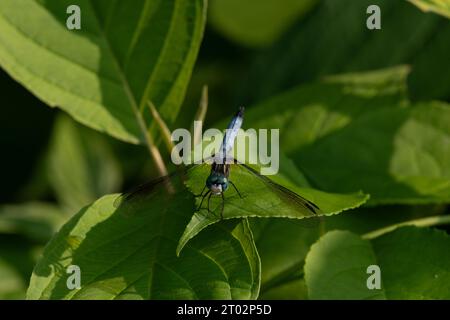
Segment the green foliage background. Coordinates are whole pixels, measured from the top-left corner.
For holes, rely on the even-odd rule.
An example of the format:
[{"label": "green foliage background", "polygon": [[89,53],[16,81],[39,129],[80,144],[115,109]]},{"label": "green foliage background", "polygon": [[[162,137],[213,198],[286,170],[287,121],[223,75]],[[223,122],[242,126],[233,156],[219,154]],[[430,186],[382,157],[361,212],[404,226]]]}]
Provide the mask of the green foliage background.
[{"label": "green foliage background", "polygon": [[[1,0],[0,5],[0,80],[2,96],[1,136],[3,173],[0,212],[0,299],[450,299],[450,211],[450,0],[311,0],[305,1],[247,0],[141,0],[132,5],[123,0]],[[117,193],[162,174],[157,161],[159,153],[168,171],[174,170],[160,125],[147,106],[151,101],[168,129],[189,128],[198,113],[203,84],[208,86],[208,105],[204,127],[223,128],[238,106],[246,105],[244,128],[280,128],[281,169],[274,180],[318,204],[324,214],[316,225],[308,213],[282,203],[273,191],[247,173],[236,168],[230,175],[245,195],[243,200],[228,190],[224,221],[195,210],[208,170],[205,165],[189,172],[186,185],[173,180],[174,194],[161,188],[131,210],[113,206]],[[381,30],[366,29],[366,8],[374,3],[381,7]],[[76,3],[81,9],[81,30],[66,29],[67,7]],[[82,270],[81,289],[67,290],[67,266],[77,264]],[[378,291],[367,289],[368,265],[380,266],[382,286]]]}]

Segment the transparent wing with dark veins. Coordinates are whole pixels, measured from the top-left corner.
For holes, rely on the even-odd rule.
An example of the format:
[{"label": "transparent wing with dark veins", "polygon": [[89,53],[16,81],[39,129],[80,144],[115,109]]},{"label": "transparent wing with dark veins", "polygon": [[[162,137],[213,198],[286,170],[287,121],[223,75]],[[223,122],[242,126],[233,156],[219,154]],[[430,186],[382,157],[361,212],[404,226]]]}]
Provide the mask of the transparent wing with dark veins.
[{"label": "transparent wing with dark veins", "polygon": [[236,164],[244,168],[252,173],[260,179],[264,181],[267,185],[271,187],[274,192],[275,192],[286,201],[290,202],[302,207],[311,212],[311,214],[318,215],[322,213],[319,207],[311,201],[308,200],[287,188],[273,181],[265,176],[261,174],[251,167],[245,164],[241,163]]},{"label": "transparent wing with dark veins", "polygon": [[133,209],[138,207],[144,201],[148,200],[157,193],[161,192],[168,193],[175,192],[175,186],[180,184],[177,180],[181,181],[183,174],[181,171],[175,171],[168,175],[157,178],[146,183],[140,185],[133,189],[128,192],[123,193],[115,199],[114,204],[113,204],[115,208],[120,209],[126,214],[129,215],[133,214],[134,210]]}]

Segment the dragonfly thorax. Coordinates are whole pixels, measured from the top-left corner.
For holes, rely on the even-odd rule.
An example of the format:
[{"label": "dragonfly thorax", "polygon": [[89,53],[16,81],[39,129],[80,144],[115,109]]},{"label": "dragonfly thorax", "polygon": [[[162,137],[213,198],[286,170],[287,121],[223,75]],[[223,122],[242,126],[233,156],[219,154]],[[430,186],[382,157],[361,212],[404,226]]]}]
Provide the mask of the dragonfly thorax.
[{"label": "dragonfly thorax", "polygon": [[206,185],[209,190],[211,190],[212,193],[216,195],[222,194],[223,192],[227,190],[228,186],[228,179],[222,174],[218,172],[212,172],[208,177],[206,181]]}]

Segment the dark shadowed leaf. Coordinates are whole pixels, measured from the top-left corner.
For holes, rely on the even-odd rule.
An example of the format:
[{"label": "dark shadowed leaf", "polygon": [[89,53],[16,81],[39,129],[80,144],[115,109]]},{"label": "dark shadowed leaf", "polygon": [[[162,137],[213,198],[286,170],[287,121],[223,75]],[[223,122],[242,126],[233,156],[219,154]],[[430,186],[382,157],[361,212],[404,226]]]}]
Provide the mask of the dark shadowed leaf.
[{"label": "dark shadowed leaf", "polygon": [[[445,232],[437,230],[412,227],[404,227],[369,241],[347,231],[331,231],[321,238],[317,243],[313,245],[306,259],[305,270],[305,276],[309,299],[450,299],[450,279],[447,271],[450,267],[450,256],[447,249],[450,244],[450,238]],[[376,265],[380,267],[381,282],[381,289],[368,290],[367,280],[372,273],[368,274],[366,268],[371,265]]]},{"label": "dark shadowed leaf", "polygon": [[[122,207],[115,208],[113,204],[117,196],[113,195],[106,196],[83,209],[68,222],[47,246],[42,258],[34,270],[27,296],[31,299],[238,299],[254,299],[258,296],[260,279],[260,266],[252,235],[246,220],[236,220],[220,223],[209,229],[188,245],[180,256],[176,256],[176,245],[191,215],[194,204],[193,196],[173,180],[173,185],[179,191],[170,195],[164,187],[159,189],[147,200],[132,209],[138,211],[133,216],[121,214]],[[66,269],[70,265],[78,265],[81,270],[81,290],[69,290],[66,285],[67,276]]]},{"label": "dark shadowed leaf", "polygon": [[[406,1],[378,0],[322,0],[308,18],[301,21],[273,47],[256,59],[248,81],[249,86],[242,86],[242,95],[247,97],[247,101],[259,101],[301,83],[319,79],[327,75],[348,72],[358,72],[389,67],[400,64],[410,64],[412,72],[408,80],[411,89],[410,94],[414,99],[450,99],[450,90],[448,84],[450,80],[450,65],[447,60],[450,55],[450,21],[446,18],[431,14],[425,14]],[[369,16],[366,11],[370,5],[379,5],[381,12],[381,30],[369,30],[366,26],[366,21]]]}]

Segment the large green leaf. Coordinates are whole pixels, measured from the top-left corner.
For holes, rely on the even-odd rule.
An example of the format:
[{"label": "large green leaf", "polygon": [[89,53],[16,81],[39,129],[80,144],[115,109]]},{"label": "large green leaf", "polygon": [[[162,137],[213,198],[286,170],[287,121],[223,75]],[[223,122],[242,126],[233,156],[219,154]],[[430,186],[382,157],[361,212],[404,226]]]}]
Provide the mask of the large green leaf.
[{"label": "large green leaf", "polygon": [[434,12],[438,14],[440,14],[450,19],[450,1],[448,0],[407,0],[414,4],[422,10],[426,12],[431,11],[429,12]]},{"label": "large green leaf", "polygon": [[[305,267],[305,275],[309,299],[450,299],[450,280],[448,270],[450,266],[450,256],[447,249],[450,244],[450,238],[445,232],[432,229],[421,229],[413,227],[404,227],[370,241],[362,239],[358,236],[347,231],[333,231],[328,233],[313,245],[307,257]],[[369,276],[366,269],[370,265],[379,265],[381,274],[381,289],[368,290],[366,282]]]},{"label": "large green leaf", "polygon": [[278,0],[249,0],[245,1],[233,0],[213,0],[211,3],[209,13],[211,25],[230,39],[244,45],[254,47],[265,46],[269,45],[273,42],[300,17],[310,10],[317,1],[317,0],[298,1],[294,0],[284,0],[281,6]]},{"label": "large green leaf", "polygon": [[[81,123],[125,141],[136,143],[142,140],[142,131],[137,120],[139,109],[144,110],[146,103],[149,99],[154,102],[163,118],[170,123],[175,119],[182,101],[202,37],[205,21],[205,0],[143,0],[134,2],[102,0],[42,0],[38,1],[20,0],[5,0],[0,2],[0,65],[15,79],[49,105],[60,107]],[[81,30],[68,30],[66,26],[66,7],[77,4],[81,10]]]},{"label": "large green leaf", "polygon": [[118,164],[104,138],[91,130],[79,126],[72,120],[68,116],[64,116],[57,117],[47,157],[47,176],[60,204],[66,212],[72,213],[78,211],[82,207],[92,202],[101,196],[118,191],[120,187],[122,177]]},{"label": "large green leaf", "polygon": [[[293,152],[347,126],[356,118],[380,108],[407,104],[406,95],[406,78],[409,69],[405,65],[393,68],[363,73],[347,74],[330,77],[323,81],[297,87],[284,93],[273,97],[246,110],[244,126],[250,128],[280,128],[280,149],[289,155]],[[303,173],[308,177],[308,172]],[[219,126],[225,126],[222,122]]]},{"label": "large green leaf", "polygon": [[450,152],[448,145],[450,130],[450,106],[440,103],[425,103],[409,106],[404,98],[406,68],[395,68],[388,70],[358,74],[353,74],[330,77],[325,81],[296,88],[249,109],[246,115],[246,125],[255,128],[280,128],[280,148],[286,151],[288,155],[307,177],[312,186],[330,192],[349,192],[361,190],[371,195],[371,203],[437,203],[448,202],[450,198],[449,186]]},{"label": "large green leaf", "polygon": [[308,297],[311,299],[381,299],[385,298],[384,290],[380,289],[373,290],[369,290],[366,283],[369,276],[366,272],[368,266],[377,264],[376,257],[369,241],[361,239],[359,236],[347,231],[332,231],[323,236],[318,242],[311,247],[311,251],[309,252],[304,266],[306,283],[308,288]]},{"label": "large green leaf", "polygon": [[450,236],[441,230],[412,227],[404,227],[377,238],[371,241],[375,253],[377,257],[377,262],[380,266],[385,293],[388,299],[450,299],[450,275],[448,271],[450,268],[450,257],[448,249],[450,245]]},{"label": "large green leaf", "polygon": [[371,195],[371,203],[389,203],[393,204],[404,203],[450,203],[450,106],[438,103],[425,103],[407,108],[397,107],[387,107],[369,112],[334,134],[317,140],[314,144],[297,151],[293,157],[308,176],[314,185],[324,190],[337,192],[349,192],[361,189]]},{"label": "large green leaf", "polygon": [[[257,101],[271,96],[301,83],[318,79],[326,75],[347,72],[363,71],[389,67],[394,65],[405,64],[411,65],[411,74],[409,78],[410,94],[415,99],[450,99],[450,65],[447,60],[450,55],[450,22],[445,18],[430,14],[425,14],[406,1],[378,0],[322,0],[308,17],[300,22],[274,46],[256,59],[246,85],[239,84],[246,101]],[[370,5],[378,5],[381,10],[381,30],[369,30],[366,26],[366,19],[370,16],[365,12]]]},{"label": "large green leaf", "polygon": [[261,259],[262,269],[261,295],[263,298],[268,296],[289,299],[306,297],[300,292],[295,292],[296,288],[302,288],[301,282],[303,275],[298,271],[303,268],[305,258],[311,246],[324,232],[334,230],[347,230],[357,234],[367,236],[387,230],[386,228],[398,227],[406,223],[415,223],[429,221],[433,218],[420,219],[427,216],[441,214],[446,207],[437,205],[429,206],[396,206],[361,207],[335,215],[322,218],[320,224],[315,227],[310,225],[294,224],[285,219],[251,219],[251,225],[258,251]]},{"label": "large green leaf", "polygon": [[[105,196],[89,206],[83,209],[70,220],[47,246],[42,258],[34,270],[27,296],[30,299],[225,299],[254,299],[258,296],[260,279],[260,266],[259,259],[247,221],[238,219],[217,224],[204,232],[187,245],[181,256],[177,257],[175,252],[178,240],[191,215],[194,204],[193,196],[173,180],[172,187],[180,191],[174,194],[168,193],[164,187],[157,188],[146,201],[138,201],[132,206],[126,206],[127,202],[115,209],[113,203],[117,197],[113,195]],[[66,286],[67,275],[66,268],[70,265],[78,265],[81,270],[81,290],[68,290]]]},{"label": "large green leaf", "polygon": [[[368,196],[360,192],[349,194],[335,194],[323,192],[312,188],[300,188],[288,183],[284,184],[292,191],[317,205],[321,209],[321,214],[315,214],[295,202],[291,202],[271,187],[270,183],[266,182],[267,177],[261,178],[239,165],[231,165],[229,178],[235,185],[241,196],[232,187],[224,193],[225,197],[223,215],[224,219],[251,217],[271,218],[275,217],[295,219],[315,219],[319,216],[337,214],[345,210],[357,207],[367,201]],[[197,197],[196,205],[199,210],[195,211],[181,238],[177,249],[177,253],[181,252],[186,243],[206,227],[221,220],[222,197],[212,196],[208,213],[208,200],[202,201],[202,197]],[[189,170],[187,184],[191,192],[197,196],[201,193],[210,172],[210,166],[203,164]],[[279,177],[277,182],[282,182]]]}]

